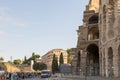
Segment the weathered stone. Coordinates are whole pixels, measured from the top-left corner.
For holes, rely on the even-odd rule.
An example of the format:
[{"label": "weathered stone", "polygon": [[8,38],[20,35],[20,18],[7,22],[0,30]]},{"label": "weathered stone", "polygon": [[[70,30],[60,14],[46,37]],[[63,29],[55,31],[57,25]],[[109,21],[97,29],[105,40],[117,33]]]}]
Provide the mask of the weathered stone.
[{"label": "weathered stone", "polygon": [[[74,54],[77,59],[78,60],[73,60],[76,61],[76,66],[74,63],[74,67],[75,68],[80,67],[78,68],[82,69],[81,71],[87,75],[99,75],[109,77],[120,77],[120,39],[120,0],[100,0],[100,2],[99,4],[99,0],[90,0],[89,4],[86,6],[86,10],[84,11],[83,20],[84,21],[82,27],[81,25],[77,31],[78,33],[78,41],[76,50],[74,50]],[[74,70],[78,73],[77,69],[73,69]],[[77,62],[81,65],[77,65],[78,63]],[[83,56],[84,53],[84,58]],[[81,51],[82,49],[82,53]]]}]

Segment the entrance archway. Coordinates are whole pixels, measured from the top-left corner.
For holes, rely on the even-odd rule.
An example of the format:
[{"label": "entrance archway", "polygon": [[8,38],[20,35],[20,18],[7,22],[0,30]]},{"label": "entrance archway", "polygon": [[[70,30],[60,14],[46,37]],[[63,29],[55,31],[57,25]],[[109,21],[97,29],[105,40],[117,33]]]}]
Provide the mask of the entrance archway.
[{"label": "entrance archway", "polygon": [[114,76],[113,69],[113,50],[110,46],[108,49],[108,76],[112,76],[110,77]]},{"label": "entrance archway", "polygon": [[99,75],[99,49],[97,45],[95,44],[90,44],[87,48],[87,55],[86,59],[87,69],[87,74],[91,76],[95,76]]}]

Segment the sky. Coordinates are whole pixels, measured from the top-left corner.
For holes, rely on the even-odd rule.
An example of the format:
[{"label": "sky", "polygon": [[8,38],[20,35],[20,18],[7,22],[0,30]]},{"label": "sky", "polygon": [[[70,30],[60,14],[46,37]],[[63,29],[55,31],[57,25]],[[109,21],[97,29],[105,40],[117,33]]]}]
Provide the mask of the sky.
[{"label": "sky", "polygon": [[34,51],[37,55],[38,54],[41,56],[45,54],[49,51],[53,49],[59,48],[62,49],[75,48],[77,44],[77,34],[76,30],[78,29],[78,26],[82,25],[83,13],[84,9],[85,11],[85,6],[88,4],[89,0],[0,0],[0,56],[4,58],[5,61],[7,61],[11,60],[11,55],[13,60],[16,59],[24,59],[24,56],[27,56],[28,59],[32,54]]}]

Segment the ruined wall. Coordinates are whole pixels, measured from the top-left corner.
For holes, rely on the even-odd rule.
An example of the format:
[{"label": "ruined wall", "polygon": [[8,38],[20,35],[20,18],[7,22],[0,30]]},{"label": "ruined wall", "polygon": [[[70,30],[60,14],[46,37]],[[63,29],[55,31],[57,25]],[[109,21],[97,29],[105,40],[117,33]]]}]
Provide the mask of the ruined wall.
[{"label": "ruined wall", "polygon": [[101,74],[103,76],[109,77],[111,76],[116,77],[120,76],[120,49],[120,26],[119,28],[120,24],[119,25],[120,21],[120,0],[101,0],[100,6],[99,17],[100,17],[99,24],[100,36],[99,45],[100,45],[99,49],[102,56]]}]

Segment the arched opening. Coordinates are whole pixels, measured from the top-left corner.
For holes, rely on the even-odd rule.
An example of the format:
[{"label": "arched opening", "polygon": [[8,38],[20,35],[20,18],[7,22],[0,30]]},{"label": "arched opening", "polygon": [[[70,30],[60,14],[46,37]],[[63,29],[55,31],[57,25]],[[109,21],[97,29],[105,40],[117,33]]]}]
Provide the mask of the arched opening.
[{"label": "arched opening", "polygon": [[114,76],[113,69],[113,50],[110,46],[110,48],[108,48],[108,76],[112,76],[110,77]]},{"label": "arched opening", "polygon": [[77,68],[76,69],[78,70],[76,70],[78,73],[79,75],[80,69],[80,65],[81,59],[81,55],[80,50],[77,54]]},{"label": "arched opening", "polygon": [[120,77],[120,46],[119,44],[118,51],[118,74]]},{"label": "arched opening", "polygon": [[94,27],[90,29],[88,33],[88,40],[100,39],[99,38],[99,32],[98,27]]},{"label": "arched opening", "polygon": [[89,24],[93,24],[98,23],[98,16],[96,15],[92,15],[94,16],[90,17],[89,22]]},{"label": "arched opening", "polygon": [[90,44],[87,48],[87,55],[86,59],[87,69],[87,75],[95,76],[99,75],[99,49],[97,45],[95,44]]}]

